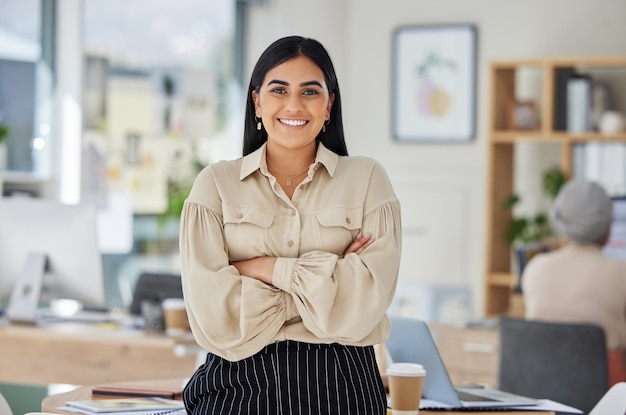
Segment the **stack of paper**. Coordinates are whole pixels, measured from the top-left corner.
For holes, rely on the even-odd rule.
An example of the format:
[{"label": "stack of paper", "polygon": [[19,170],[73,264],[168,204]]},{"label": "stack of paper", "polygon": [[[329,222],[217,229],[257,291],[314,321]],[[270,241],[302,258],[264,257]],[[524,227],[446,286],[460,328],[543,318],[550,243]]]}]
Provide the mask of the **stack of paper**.
[{"label": "stack of paper", "polygon": [[[540,399],[537,404],[533,405],[513,406],[492,407],[486,408],[485,407],[479,408],[475,408],[475,410],[504,411],[508,411],[512,410],[519,411],[550,411],[567,413],[582,414],[581,410],[547,399]],[[469,407],[455,408],[454,406],[428,399],[422,398],[420,402],[420,409],[441,410],[449,410],[453,409],[460,410],[466,410],[470,409]]]},{"label": "stack of paper", "polygon": [[102,399],[97,399],[73,401],[66,402],[66,406],[58,409],[91,415],[101,415],[105,414],[126,415],[181,415],[186,413],[183,402],[179,400],[173,400],[158,398],[136,398]]}]

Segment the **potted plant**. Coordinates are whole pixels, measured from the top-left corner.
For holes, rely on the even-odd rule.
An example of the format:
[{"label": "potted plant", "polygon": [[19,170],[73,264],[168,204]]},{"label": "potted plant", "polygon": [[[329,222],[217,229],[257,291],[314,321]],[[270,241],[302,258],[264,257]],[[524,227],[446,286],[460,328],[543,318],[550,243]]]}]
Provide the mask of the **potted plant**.
[{"label": "potted plant", "polygon": [[7,141],[10,132],[10,128],[7,124],[3,123],[0,123],[0,144],[6,143],[4,142]]},{"label": "potted plant", "polygon": [[[507,230],[505,236],[512,248],[514,271],[520,278],[525,265],[536,253],[548,251],[554,246],[554,232],[549,222],[547,212],[539,212],[534,215],[528,216],[514,216]],[[543,172],[541,187],[543,192],[551,201],[555,199],[558,193],[565,181],[565,177],[562,171],[559,167],[552,167]],[[522,200],[518,194],[514,193],[504,201],[503,206],[507,209],[512,209]],[[515,288],[515,291],[520,291],[520,282]]]},{"label": "potted plant", "polygon": [[10,132],[10,127],[4,123],[0,123],[0,171],[7,169],[7,143]]},{"label": "potted plant", "polygon": [[200,172],[204,165],[201,161],[194,157],[190,160],[182,161],[181,154],[176,154],[175,159],[185,163],[191,163],[191,169],[184,174],[178,175],[177,171],[174,167],[172,174],[167,181],[167,204],[166,208],[159,216],[158,221],[161,226],[165,226],[167,222],[172,220],[178,223],[183,208],[184,202],[190,191],[196,175]]},{"label": "potted plant", "polygon": [[159,217],[159,224],[163,227],[168,220],[173,220],[178,221],[180,217],[184,203],[191,189],[191,184],[183,184],[168,180],[168,192],[167,205],[165,210]]}]

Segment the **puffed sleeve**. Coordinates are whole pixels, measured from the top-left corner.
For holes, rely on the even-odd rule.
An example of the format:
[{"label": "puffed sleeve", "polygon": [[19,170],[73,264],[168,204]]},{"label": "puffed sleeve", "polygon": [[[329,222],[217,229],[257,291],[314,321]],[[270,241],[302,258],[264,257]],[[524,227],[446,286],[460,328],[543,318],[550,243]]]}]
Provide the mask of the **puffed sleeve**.
[{"label": "puffed sleeve", "polygon": [[323,251],[308,252],[297,258],[278,258],[273,273],[273,284],[290,294],[306,328],[324,341],[334,341],[350,344],[359,344],[380,327],[395,292],[401,254],[401,216],[400,205],[382,168],[376,163],[370,179],[362,227],[362,233],[370,232],[375,241],[360,254],[352,253],[342,257]]},{"label": "puffed sleeve", "polygon": [[285,293],[275,287],[263,283],[251,278],[242,278],[235,267],[229,265],[228,253],[224,241],[220,196],[215,185],[214,175],[210,168],[205,168],[198,176],[182,211],[180,223],[180,238],[181,272],[184,296],[191,328],[197,343],[210,352],[231,360],[238,360],[253,354],[272,341],[286,320]]}]

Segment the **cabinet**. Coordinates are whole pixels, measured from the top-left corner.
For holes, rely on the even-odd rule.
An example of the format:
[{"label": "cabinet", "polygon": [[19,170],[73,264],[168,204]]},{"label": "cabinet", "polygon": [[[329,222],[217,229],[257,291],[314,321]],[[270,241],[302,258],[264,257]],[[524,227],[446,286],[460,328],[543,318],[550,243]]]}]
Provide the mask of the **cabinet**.
[{"label": "cabinet", "polygon": [[113,329],[105,325],[90,325],[68,322],[42,327],[10,325],[0,326],[0,382],[35,384],[61,383],[81,385],[135,380],[181,378],[190,377],[195,370],[199,348],[191,338],[177,338],[131,329]]},{"label": "cabinet", "polygon": [[[518,278],[511,272],[511,247],[504,236],[512,218],[510,210],[502,209],[502,203],[514,190],[514,167],[516,147],[523,142],[542,144],[555,144],[559,146],[559,164],[566,177],[571,177],[573,165],[573,151],[575,144],[596,141],[626,141],[626,133],[604,135],[594,131],[572,134],[555,126],[555,114],[566,110],[555,97],[555,87],[557,83],[557,74],[573,69],[580,73],[607,70],[622,83],[626,83],[626,57],[600,57],[565,59],[536,59],[492,62],[490,66],[490,97],[488,142],[487,233],[485,289],[485,316],[492,316],[510,313],[512,304],[520,303],[511,290]],[[539,122],[528,129],[516,129],[512,122],[512,105],[519,101],[519,76],[526,71],[534,71],[539,85],[537,103]],[[624,99],[622,86],[619,98]]]}]

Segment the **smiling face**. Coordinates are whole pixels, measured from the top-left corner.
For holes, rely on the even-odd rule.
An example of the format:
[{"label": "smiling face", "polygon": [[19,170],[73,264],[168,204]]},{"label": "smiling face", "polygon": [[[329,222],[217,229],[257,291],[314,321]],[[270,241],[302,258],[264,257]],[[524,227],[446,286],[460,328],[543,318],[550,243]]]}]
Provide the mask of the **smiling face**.
[{"label": "smiling face", "polygon": [[334,96],[329,95],[323,72],[310,58],[299,56],[274,67],[268,71],[258,92],[252,90],[252,95],[255,105],[256,116],[261,118],[268,135],[268,146],[279,146],[288,149],[293,149],[315,147],[315,139],[322,128],[325,121],[329,118]]}]

